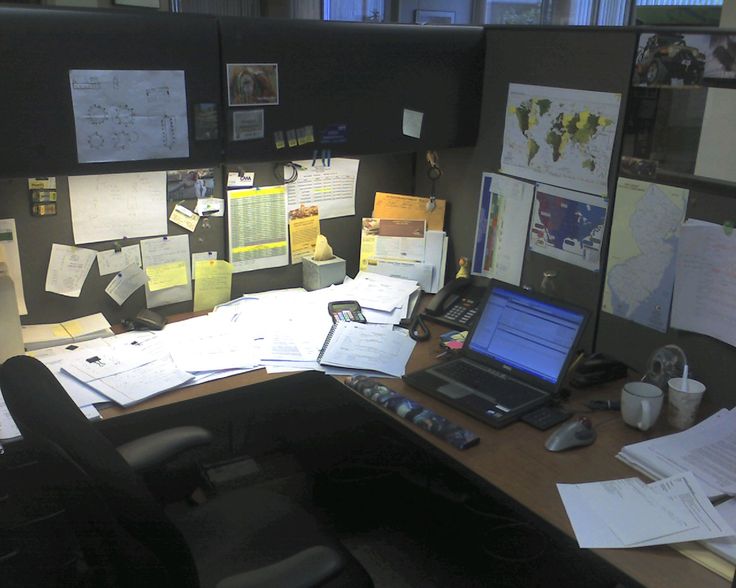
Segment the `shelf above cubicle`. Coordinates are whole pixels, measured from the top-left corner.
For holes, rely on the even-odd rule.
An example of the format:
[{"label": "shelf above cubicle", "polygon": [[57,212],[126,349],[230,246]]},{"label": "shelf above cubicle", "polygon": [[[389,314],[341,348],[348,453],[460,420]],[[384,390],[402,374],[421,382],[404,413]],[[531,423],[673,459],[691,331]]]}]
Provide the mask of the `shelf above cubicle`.
[{"label": "shelf above cubicle", "polygon": [[[220,87],[217,21],[214,17],[131,12],[114,10],[51,9],[30,8],[0,8],[0,60],[3,64],[3,83],[0,87],[0,113],[3,118],[3,140],[0,146],[0,177],[106,173],[209,166],[221,161]],[[85,146],[116,142],[117,155],[104,154],[96,159],[82,156],[85,145],[77,138],[70,71],[117,71],[130,72],[176,72],[186,95],[182,101],[180,120],[187,120],[188,140],[183,141],[181,131],[176,138],[182,148],[150,157],[125,154],[126,141],[146,140],[133,132],[133,123],[110,115],[105,125],[118,124],[119,128],[106,130],[89,139]],[[207,115],[211,120],[206,132],[195,132]],[[135,114],[134,109],[116,105],[117,114]],[[98,108],[101,121],[112,109]]]},{"label": "shelf above cubicle", "polygon": [[[422,27],[414,25],[393,25],[236,18],[221,19],[222,69],[227,135],[225,141],[226,162],[312,159],[315,150],[329,150],[333,156],[416,151],[474,144],[477,134],[485,41],[480,27]],[[253,77],[270,75],[270,84],[277,78],[278,89],[268,88],[266,96],[246,96],[238,86],[255,84]],[[422,120],[413,130],[405,128],[406,116]],[[260,121],[262,132],[259,136],[257,129]],[[280,138],[286,145],[277,147]],[[252,133],[243,128],[256,128]]]}]

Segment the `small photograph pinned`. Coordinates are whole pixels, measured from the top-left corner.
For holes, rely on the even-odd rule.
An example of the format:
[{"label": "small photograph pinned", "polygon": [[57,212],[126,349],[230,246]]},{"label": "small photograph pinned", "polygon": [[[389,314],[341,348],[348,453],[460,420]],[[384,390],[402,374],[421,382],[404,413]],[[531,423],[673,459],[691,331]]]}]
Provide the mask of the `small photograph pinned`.
[{"label": "small photograph pinned", "polygon": [[639,38],[639,45],[635,60],[633,79],[633,85],[640,86],[697,86],[701,84],[704,72],[706,59],[706,51],[710,40],[708,35],[695,35],[667,32],[665,33],[649,33],[641,34]]},{"label": "small photograph pinned", "polygon": [[257,110],[237,111],[232,112],[232,141],[238,141],[260,139],[264,137],[264,109],[255,109]]},{"label": "small photograph pinned", "polygon": [[213,167],[205,169],[195,169],[167,171],[167,200],[180,200],[205,198],[213,196],[215,184]]},{"label": "small photograph pinned", "polygon": [[279,105],[278,78],[278,64],[227,64],[229,106]]},{"label": "small photograph pinned", "polygon": [[195,141],[213,140],[218,138],[218,109],[216,103],[198,103],[194,105],[194,117]]},{"label": "small photograph pinned", "polygon": [[[733,88],[736,84],[736,35],[713,35],[710,39],[710,43],[705,66],[704,78],[713,85],[722,85]],[[721,84],[714,84],[715,81],[724,82]]]}]

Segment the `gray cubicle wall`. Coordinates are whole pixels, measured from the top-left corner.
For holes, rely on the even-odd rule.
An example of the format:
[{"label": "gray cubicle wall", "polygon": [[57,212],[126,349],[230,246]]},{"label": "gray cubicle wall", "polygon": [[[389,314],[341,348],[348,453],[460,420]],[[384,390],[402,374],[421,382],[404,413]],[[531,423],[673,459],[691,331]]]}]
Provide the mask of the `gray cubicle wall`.
[{"label": "gray cubicle wall", "polygon": [[[418,151],[429,148],[474,145],[477,133],[484,50],[483,28],[477,27],[426,27],[407,25],[237,18],[220,19],[223,88],[227,131],[225,150],[227,162],[280,159],[287,160],[311,158],[315,149],[330,149],[333,155]],[[270,64],[278,67],[278,104],[229,105],[227,64]],[[263,110],[263,137],[233,141],[233,116]],[[306,127],[312,128],[315,141],[290,147],[276,148],[274,132],[296,131]],[[420,137],[406,136],[402,125],[405,108],[422,114]],[[323,131],[340,126],[342,131],[326,140]]]},{"label": "gray cubicle wall", "polygon": [[[24,324],[58,322],[101,311],[111,323],[130,317],[146,305],[143,289],[138,290],[120,307],[103,291],[113,275],[100,276],[97,263],[93,264],[79,297],[73,298],[46,292],[45,281],[52,243],[74,245],[72,230],[67,177],[58,176],[58,212],[57,216],[31,217],[29,192],[26,178],[0,179],[0,219],[14,218],[17,226],[25,294],[29,314],[21,319]],[[346,259],[348,274],[352,276],[357,272],[360,240],[360,220],[362,216],[370,216],[375,191],[413,193],[413,156],[409,154],[368,156],[361,158],[356,193],[356,216],[322,221],[321,228],[331,243],[336,254]],[[301,265],[290,265],[279,268],[238,273],[233,277],[232,298],[248,293],[277,288],[298,287],[302,285]],[[191,252],[217,251],[219,259],[226,259],[225,219],[209,217],[206,223],[201,221],[189,238]],[[272,164],[245,164],[238,167],[256,172],[256,185],[273,185]],[[165,314],[192,311],[192,301],[158,308]],[[100,242],[82,246],[99,251],[113,249],[114,242]],[[184,229],[168,221],[169,235],[188,233]],[[222,196],[222,181],[217,173],[216,194]],[[182,203],[192,210],[196,201],[186,200]],[[119,242],[123,245],[138,243],[139,239]],[[176,202],[170,201],[169,213]]]},{"label": "gray cubicle wall", "polygon": [[[622,94],[621,119],[626,100],[637,35],[629,30],[577,28],[544,28],[490,27],[486,29],[486,53],[482,105],[478,141],[473,149],[440,150],[440,164],[445,172],[437,184],[438,197],[448,198],[449,207],[450,259],[472,255],[474,235],[482,173],[499,171],[501,160],[509,83],[526,84]],[[539,289],[544,271],[557,271],[556,285],[557,295],[590,310],[591,317],[582,342],[589,351],[593,345],[602,276],[600,272],[592,272],[527,250],[525,257],[522,284]],[[422,171],[427,168],[420,154],[417,159],[419,193],[429,193],[430,183]],[[613,163],[618,161],[622,133],[619,129],[614,146]],[[616,163],[609,179],[609,195],[614,192]]]},{"label": "gray cubicle wall", "polygon": [[[601,311],[597,342],[597,349],[614,357],[641,372],[645,372],[651,355],[655,349],[671,343],[680,346],[687,355],[691,376],[703,382],[707,388],[708,399],[712,406],[732,408],[736,400],[734,389],[734,379],[736,360],[736,348],[708,336],[671,328],[665,333],[644,327],[634,322]],[[705,182],[701,179],[669,176],[662,174],[655,180],[664,184],[689,188],[687,217],[722,224],[726,221],[736,219],[736,187],[723,183]]]},{"label": "gray cubicle wall", "polygon": [[[627,29],[542,29],[526,30],[489,28],[482,112],[478,143],[475,148],[440,150],[440,163],[445,173],[437,184],[438,196],[449,200],[450,259],[472,255],[473,231],[467,229],[476,219],[482,172],[498,171],[501,156],[506,96],[509,82],[566,87],[622,93],[622,106],[628,106],[629,87],[638,31]],[[586,334],[586,346],[615,358],[640,372],[645,370],[652,352],[663,345],[673,343],[683,347],[695,376],[707,385],[709,401],[715,406],[733,407],[735,397],[732,389],[736,350],[731,346],[706,336],[671,329],[665,334],[601,311],[599,307],[604,277],[603,272],[594,273],[527,251],[524,264],[523,283],[534,288],[540,287],[543,272],[548,269],[557,271],[557,289],[560,296],[587,307],[593,314],[594,319]],[[685,174],[667,173],[661,171],[649,180],[690,189],[687,216],[720,224],[736,218],[736,190],[733,184]],[[620,137],[616,142],[609,184],[610,201],[606,239],[610,231],[621,145]],[[417,193],[428,194],[430,189],[423,154],[417,154]],[[607,243],[601,258],[607,259]]]},{"label": "gray cubicle wall", "polygon": [[[0,86],[0,125],[4,139],[0,143],[0,177],[37,176],[68,174],[92,174],[211,166],[221,161],[221,144],[218,137],[209,136],[197,138],[194,131],[194,109],[201,104],[220,105],[220,76],[217,20],[210,16],[115,10],[49,9],[34,6],[26,8],[0,7],[0,71],[3,77]],[[172,70],[184,72],[188,111],[189,157],[163,159],[94,163],[78,163],[69,73],[71,69],[92,70]],[[218,114],[217,127],[221,125]]]}]

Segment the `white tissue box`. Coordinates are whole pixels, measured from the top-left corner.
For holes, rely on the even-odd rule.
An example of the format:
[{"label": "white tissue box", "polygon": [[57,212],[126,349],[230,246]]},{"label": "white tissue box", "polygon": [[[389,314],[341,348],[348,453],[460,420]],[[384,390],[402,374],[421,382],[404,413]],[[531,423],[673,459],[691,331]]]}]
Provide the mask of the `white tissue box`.
[{"label": "white tissue box", "polygon": [[335,284],[343,283],[346,273],[346,264],[345,260],[336,256],[331,259],[323,261],[315,261],[309,256],[302,259],[303,275],[303,287],[309,291],[320,289]]}]

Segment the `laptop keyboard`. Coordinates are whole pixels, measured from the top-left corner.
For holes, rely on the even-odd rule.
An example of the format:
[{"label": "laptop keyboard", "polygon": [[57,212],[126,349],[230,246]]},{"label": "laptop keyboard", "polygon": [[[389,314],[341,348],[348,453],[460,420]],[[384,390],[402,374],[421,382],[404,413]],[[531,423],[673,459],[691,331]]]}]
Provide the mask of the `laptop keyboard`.
[{"label": "laptop keyboard", "polygon": [[504,374],[482,369],[470,363],[463,361],[457,361],[436,367],[434,371],[493,398],[496,404],[511,409],[521,406],[540,397],[539,391],[509,379]]}]

